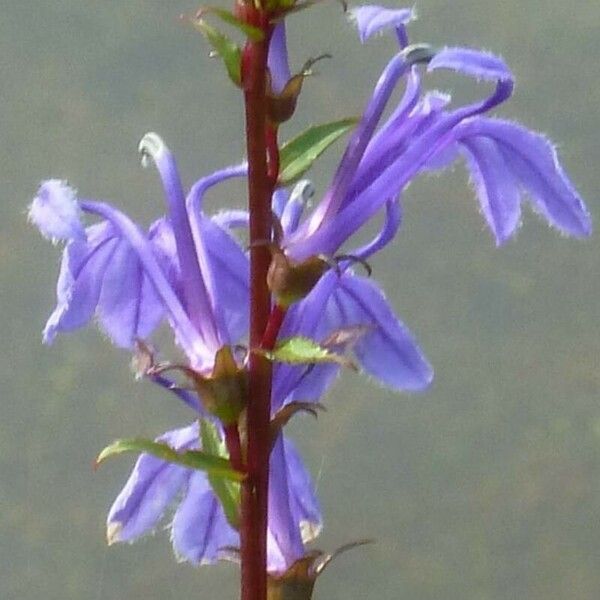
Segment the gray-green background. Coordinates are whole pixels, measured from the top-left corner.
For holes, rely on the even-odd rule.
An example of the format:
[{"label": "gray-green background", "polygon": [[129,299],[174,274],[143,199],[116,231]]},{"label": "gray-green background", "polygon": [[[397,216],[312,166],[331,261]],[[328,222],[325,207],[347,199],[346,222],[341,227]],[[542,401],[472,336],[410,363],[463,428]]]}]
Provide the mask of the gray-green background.
[{"label": "gray-green background", "polygon": [[[413,184],[406,196],[405,226],[396,243],[372,264],[402,318],[413,329],[437,371],[434,386],[422,396],[394,396],[349,373],[325,399],[330,411],[317,422],[301,418],[293,427],[318,482],[327,526],[318,546],[328,550],[353,539],[375,537],[378,544],[347,554],[322,577],[316,594],[319,599],[442,600],[593,600],[600,596],[600,502],[599,237],[583,242],[563,239],[528,212],[516,240],[497,251],[484,227],[463,168]],[[130,469],[131,459],[115,461],[94,474],[89,466],[96,452],[114,437],[154,433],[187,422],[188,413],[145,383],[134,383],[127,358],[92,329],[59,339],[52,349],[40,345],[40,332],[53,304],[59,253],[26,224],[25,209],[40,180],[49,176],[68,178],[84,195],[111,199],[146,223],[163,208],[156,174],[141,170],[135,148],[145,131],[158,130],[178,155],[185,182],[242,157],[240,100],[198,35],[177,17],[198,7],[193,1],[123,0],[0,0],[0,285],[2,336],[0,367],[0,597],[9,600],[117,600],[181,598],[234,599],[237,570],[229,564],[199,570],[175,563],[164,531],[132,547],[105,547],[104,514]],[[420,20],[412,27],[413,40],[484,47],[502,54],[515,71],[519,83],[514,100],[500,111],[548,134],[560,144],[561,157],[594,214],[598,216],[600,105],[600,5],[590,0],[420,0]],[[285,135],[309,123],[358,113],[394,45],[388,39],[375,40],[363,49],[333,1],[289,21],[295,67],[325,50],[335,54],[306,85],[296,120]],[[338,146],[314,173],[321,189],[335,163]],[[233,187],[212,202],[243,202],[243,188]],[[461,87],[463,79],[434,78],[434,84]]]}]

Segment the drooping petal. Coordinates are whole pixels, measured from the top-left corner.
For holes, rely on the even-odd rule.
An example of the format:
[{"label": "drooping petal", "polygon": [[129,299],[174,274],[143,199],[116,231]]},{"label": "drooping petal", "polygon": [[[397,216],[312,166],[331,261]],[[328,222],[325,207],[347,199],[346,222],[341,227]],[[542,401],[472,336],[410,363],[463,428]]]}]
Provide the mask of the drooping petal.
[{"label": "drooping petal", "polygon": [[414,9],[405,8],[401,9],[391,9],[374,5],[365,5],[349,10],[350,17],[357,25],[360,40],[363,44],[371,37],[376,34],[382,32],[386,29],[403,27],[417,17]]},{"label": "drooping petal", "polygon": [[498,147],[492,140],[479,136],[463,140],[464,147],[473,184],[480,202],[482,212],[499,245],[505,242],[514,232],[519,225],[521,213],[520,208],[520,192],[517,182],[508,169],[506,162]]},{"label": "drooping petal", "polygon": [[180,559],[199,565],[212,564],[227,556],[226,548],[240,544],[237,532],[228,524],[222,508],[209,483],[205,474],[201,472],[193,472],[187,481],[187,487],[184,496],[175,513],[171,527],[171,539],[176,556]]},{"label": "drooping petal", "polygon": [[[294,400],[309,401],[318,401],[332,381],[339,369],[336,365],[318,365],[308,369],[302,366],[292,366],[281,363],[277,363],[274,368],[272,396],[272,411],[276,412],[283,404]],[[318,341],[322,340],[331,328],[326,317],[329,299],[337,283],[337,275],[333,272],[328,272],[321,279],[309,295],[300,302],[292,306],[287,313],[280,332],[280,338],[295,336],[305,336]]]},{"label": "drooping petal", "polygon": [[521,125],[498,119],[478,118],[464,123],[456,133],[457,138],[471,145],[474,138],[487,140],[488,144],[494,144],[504,161],[507,177],[513,177],[530,195],[535,209],[539,212],[554,226],[567,235],[582,237],[589,235],[592,229],[591,218],[583,201],[561,165],[554,147],[548,139],[541,135],[530,131]]},{"label": "drooping petal", "polygon": [[81,218],[81,210],[78,203],[75,191],[64,181],[54,179],[43,182],[29,208],[28,218],[35,225],[45,237],[54,241],[59,240],[70,240],[85,241],[86,237]]},{"label": "drooping petal", "polygon": [[399,391],[422,391],[432,382],[433,371],[417,344],[413,336],[403,323],[397,319],[379,287],[371,280],[346,273],[340,277],[340,281],[333,293],[331,302],[336,306],[341,326],[361,325],[367,327],[365,334],[358,339],[354,346],[353,350],[363,370],[386,386]]},{"label": "drooping petal", "polygon": [[[146,274],[138,257],[126,240],[120,237],[117,230],[108,222],[103,222],[87,228],[87,242],[70,241],[64,251],[57,287],[57,306],[48,321],[44,333],[44,341],[51,344],[57,333],[72,331],[86,325],[96,314],[101,328],[117,346],[127,349],[133,349],[137,339],[147,339],[159,324],[165,313],[163,304]],[[158,230],[153,225],[150,236]]]},{"label": "drooping petal", "polygon": [[289,438],[284,436],[283,441],[287,467],[287,476],[292,517],[295,523],[299,523],[302,539],[305,544],[315,539],[319,534],[322,528],[322,515],[314,484],[297,448]]},{"label": "drooping petal", "polygon": [[53,343],[57,333],[73,331],[87,324],[94,315],[102,287],[103,277],[117,245],[118,241],[111,226],[107,223],[100,223],[87,229],[88,241],[72,240],[64,249],[57,286],[57,305],[46,324],[43,337],[45,343]]},{"label": "drooping petal", "polygon": [[[302,335],[321,342],[338,330],[357,327],[365,328],[364,332],[350,347],[363,370],[384,385],[395,390],[415,392],[425,389],[432,381],[433,371],[407,327],[397,318],[377,285],[364,277],[355,276],[348,272],[340,275],[332,271],[324,275],[309,295],[290,310],[283,324],[281,336]],[[282,405],[294,401],[319,401],[336,376],[340,368],[334,365],[316,365],[311,368],[277,364],[274,371],[272,399],[273,411],[277,411]]]},{"label": "drooping petal", "polygon": [[120,239],[102,278],[102,287],[98,305],[99,324],[117,346],[125,348],[133,348],[137,339],[147,339],[156,328],[165,314],[164,307],[151,283],[145,275],[141,264],[127,242]]},{"label": "drooping petal", "polygon": [[213,360],[214,350],[209,349],[190,320],[182,305],[176,292],[169,282],[162,268],[154,247],[150,241],[128,217],[108,204],[101,202],[87,200],[80,203],[83,210],[101,217],[109,221],[120,237],[129,244],[165,308],[172,326],[176,333],[176,337],[194,366],[201,366]]},{"label": "drooping petal", "polygon": [[[107,536],[109,543],[120,542],[130,542],[151,531],[156,527],[168,506],[179,492],[189,477],[191,470],[165,462],[151,455],[142,454],[138,459],[128,480],[111,507],[107,519]],[[171,431],[156,439],[166,443],[178,450],[198,447],[198,425],[195,423],[187,427]]]},{"label": "drooping petal", "polygon": [[299,523],[295,520],[292,505],[292,496],[288,474],[289,470],[288,459],[282,436],[280,434],[274,445],[270,460],[270,477],[268,509],[269,513],[269,530],[271,535],[267,545],[267,556],[269,570],[277,571],[284,570],[305,554]]}]

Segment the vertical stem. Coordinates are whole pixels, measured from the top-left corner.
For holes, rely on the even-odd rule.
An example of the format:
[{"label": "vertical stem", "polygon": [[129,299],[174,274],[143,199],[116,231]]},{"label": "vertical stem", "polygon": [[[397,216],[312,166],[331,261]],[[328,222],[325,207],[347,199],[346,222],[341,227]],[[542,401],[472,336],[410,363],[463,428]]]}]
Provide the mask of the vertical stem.
[{"label": "vertical stem", "polygon": [[[268,322],[271,301],[267,281],[267,273],[270,263],[270,253],[264,245],[257,243],[271,238],[271,204],[272,186],[267,167],[266,130],[266,73],[270,27],[264,23],[265,39],[258,42],[248,41],[244,49],[242,66],[246,121],[246,135],[248,166],[248,176],[250,252],[250,349],[259,347]],[[255,353],[251,353],[249,359],[249,395],[247,413],[247,463],[250,477],[242,486],[241,525],[241,600],[266,600],[266,550],[269,466],[269,431],[272,369],[269,361]]]},{"label": "vertical stem", "polygon": [[261,347],[266,350],[272,350],[276,343],[279,332],[286,314],[286,310],[277,304],[275,304],[271,312],[265,332],[261,343]]}]

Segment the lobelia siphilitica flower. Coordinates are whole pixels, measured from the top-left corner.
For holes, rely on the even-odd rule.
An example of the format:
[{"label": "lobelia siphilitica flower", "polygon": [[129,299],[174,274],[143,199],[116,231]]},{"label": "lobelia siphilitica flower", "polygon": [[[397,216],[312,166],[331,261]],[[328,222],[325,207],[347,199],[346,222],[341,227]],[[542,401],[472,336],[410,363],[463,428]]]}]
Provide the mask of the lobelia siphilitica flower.
[{"label": "lobelia siphilitica flower", "polygon": [[[294,4],[278,5],[268,29],[270,37],[267,78],[267,147],[272,178],[272,238],[252,243],[268,246],[272,259],[266,278],[273,299],[263,346],[249,347],[250,282],[248,253],[235,234],[247,229],[251,217],[247,211],[225,209],[210,217],[202,210],[205,193],[230,178],[248,178],[248,163],[228,167],[199,180],[185,194],[172,153],[157,134],[149,133],[139,142],[143,163],[154,162],[164,189],[167,212],[145,230],[108,203],[78,197],[66,182],[54,179],[41,184],[28,215],[45,237],[65,243],[57,288],[57,305],[44,328],[44,342],[88,324],[93,318],[116,346],[134,353],[138,373],[188,405],[193,423],[151,439],[122,440],[106,448],[98,459],[129,451],[141,453],[131,474],[108,513],[107,530],[108,543],[133,541],[155,529],[173,504],[176,508],[169,526],[175,556],[197,565],[240,559],[240,485],[248,477],[247,422],[249,358],[257,353],[273,362],[270,402],[267,562],[270,599],[310,598],[315,578],[333,557],[305,547],[321,532],[322,516],[311,479],[293,442],[282,433],[285,425],[296,412],[315,413],[342,366],[355,367],[394,391],[422,392],[432,380],[432,370],[408,328],[395,316],[378,284],[359,273],[398,233],[402,220],[402,191],[420,174],[444,169],[461,157],[465,159],[482,212],[498,246],[506,242],[520,226],[523,199],[563,234],[581,237],[591,234],[590,216],[559,162],[553,145],[544,137],[517,124],[487,114],[511,96],[514,77],[500,57],[467,48],[441,48],[409,43],[406,26],[415,16],[412,10],[365,6],[349,11],[363,42],[386,30],[397,37],[398,51],[385,66],[360,118],[317,127],[278,148],[277,126],[292,116],[311,61],[296,76],[289,70],[284,17]],[[492,92],[479,101],[455,108],[448,94],[422,89],[427,74],[443,68],[493,84]],[[310,214],[304,215],[316,191],[310,182],[300,178],[327,147],[349,129],[354,129],[330,184]],[[168,323],[185,360],[164,362],[150,340],[162,322]],[[242,61],[215,42],[215,31],[200,14],[194,21],[225,61],[230,77],[241,86]],[[384,225],[371,241],[357,248],[345,248],[350,237],[382,212]],[[257,32],[240,16],[209,9],[250,36]],[[388,106],[399,85],[405,88],[396,107]],[[84,214],[97,220],[84,226]]]}]

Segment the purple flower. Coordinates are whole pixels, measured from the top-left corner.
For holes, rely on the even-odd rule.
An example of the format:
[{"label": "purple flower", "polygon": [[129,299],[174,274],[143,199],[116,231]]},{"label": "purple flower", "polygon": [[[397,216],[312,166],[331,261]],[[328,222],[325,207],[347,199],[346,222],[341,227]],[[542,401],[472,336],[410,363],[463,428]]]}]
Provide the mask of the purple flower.
[{"label": "purple flower", "polygon": [[[362,369],[382,384],[394,390],[415,392],[424,390],[433,380],[433,370],[408,329],[395,315],[379,286],[373,281],[353,274],[350,260],[341,263],[339,272],[330,271],[322,277],[310,294],[287,311],[280,337],[305,336],[320,342],[336,332],[344,329],[362,327],[364,331],[351,346],[352,351]],[[278,364],[275,368],[272,403],[274,412],[288,402],[303,400],[318,401],[340,370],[337,365],[321,365],[310,369],[308,375],[304,368]],[[276,190],[273,199],[273,211],[280,223],[284,238],[292,236],[301,224],[301,219],[315,192],[312,182],[301,179],[289,193],[283,189]],[[365,259],[386,245],[393,237],[401,223],[401,212],[399,203],[390,202],[386,204],[386,219],[380,232],[372,241],[350,253],[356,259]],[[221,225],[229,227],[247,227],[248,214],[240,210],[233,213],[223,213],[216,217]]]},{"label": "purple flower", "polygon": [[[138,459],[127,482],[110,509],[107,521],[107,537],[109,544],[117,542],[132,542],[157,528],[173,503],[178,505],[169,525],[174,552],[178,558],[196,564],[211,564],[222,559],[237,560],[235,549],[239,547],[239,534],[227,521],[221,505],[204,473],[168,463],[143,453]],[[286,498],[286,509],[282,515],[282,505],[271,500],[268,535],[268,568],[271,573],[283,572],[304,553],[302,544],[315,538],[321,530],[320,508],[309,476],[296,449],[289,439],[280,437],[272,463],[271,488]],[[186,427],[168,432],[157,439],[179,450],[199,448],[198,423]],[[289,539],[288,527],[281,528],[281,521],[288,518],[298,525],[292,529],[298,532],[300,548],[292,552],[293,540]]]},{"label": "purple flower", "polygon": [[[173,157],[157,134],[147,134],[139,146],[144,157],[155,161],[162,179],[168,211],[145,232],[122,213],[105,202],[78,199],[66,182],[54,181],[43,183],[30,209],[30,218],[47,237],[66,240],[57,289],[57,306],[46,326],[44,339],[50,343],[58,332],[71,331],[87,324],[95,314],[101,327],[118,346],[132,350],[139,339],[147,339],[165,316],[192,366],[203,374],[211,372],[216,352],[224,345],[242,342],[248,328],[248,258],[227,230],[236,223],[235,213],[222,213],[212,220],[202,213],[202,200],[208,189],[226,179],[246,175],[246,165],[228,168],[201,179],[184,195]],[[238,544],[237,534],[226,521],[224,512],[204,473],[188,470],[147,455],[141,455],[128,481],[108,514],[108,542],[131,541],[154,528],[175,496],[183,494],[171,526],[173,546],[178,557],[193,563],[212,562],[227,555],[226,547]],[[320,533],[321,517],[310,479],[292,443],[279,435],[272,454],[269,535],[268,541],[269,569],[274,572],[284,571],[304,553],[304,544]],[[160,439],[179,449],[198,447],[197,423],[189,427],[164,434]],[[170,380],[156,375],[152,381],[170,390],[197,412],[203,412],[196,397],[189,392],[172,387]],[[81,219],[83,213],[99,216],[103,220],[84,229]]]},{"label": "purple flower", "polygon": [[[318,254],[331,255],[381,209],[387,208],[386,235],[380,235],[367,251],[374,252],[388,243],[399,226],[389,205],[397,202],[404,190],[416,176],[427,170],[445,168],[459,153],[465,156],[485,218],[499,245],[514,233],[520,222],[520,207],[525,191],[531,198],[534,208],[563,233],[579,237],[586,236],[592,231],[590,217],[581,199],[559,163],[553,146],[545,138],[518,125],[482,116],[511,96],[514,77],[501,59],[489,53],[463,48],[444,48],[436,51],[426,46],[408,46],[405,26],[415,15],[408,9],[393,10],[375,6],[364,6],[351,11],[363,42],[375,34],[391,27],[397,34],[401,50],[385,67],[326,193],[310,216],[284,238],[282,244],[288,256],[299,261]],[[481,101],[451,109],[449,96],[438,92],[423,93],[418,64],[426,64],[426,73],[445,68],[481,80],[495,83],[495,91]],[[389,117],[383,121],[383,115],[392,94],[402,80],[407,80],[404,95]]]},{"label": "purple flower", "polygon": [[[168,214],[154,222],[146,233],[121,212],[105,202],[77,199],[75,193],[66,183],[54,180],[43,183],[30,209],[30,218],[46,236],[66,241],[57,288],[57,305],[45,328],[44,339],[50,344],[58,333],[74,330],[85,325],[96,315],[100,326],[118,346],[132,350],[138,339],[147,339],[165,316],[192,365],[200,369],[210,369],[216,351],[232,339],[238,340],[247,327],[247,257],[234,239],[221,227],[202,213],[202,198],[207,189],[225,179],[246,174],[244,166],[230,168],[198,181],[185,198],[172,154],[156,134],[147,134],[139,145],[143,156],[154,159],[162,179]],[[82,212],[100,217],[101,221],[84,229],[81,220]],[[215,269],[219,270],[221,277],[214,277]]]}]

